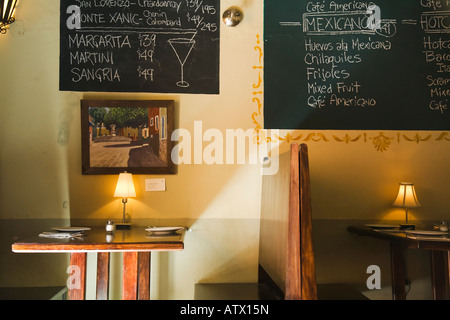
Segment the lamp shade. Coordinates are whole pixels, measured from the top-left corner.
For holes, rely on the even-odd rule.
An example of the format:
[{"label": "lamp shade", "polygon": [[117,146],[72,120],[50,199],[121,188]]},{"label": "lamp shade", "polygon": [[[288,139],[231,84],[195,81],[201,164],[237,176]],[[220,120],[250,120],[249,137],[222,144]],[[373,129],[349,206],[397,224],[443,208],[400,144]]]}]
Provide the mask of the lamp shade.
[{"label": "lamp shade", "polygon": [[0,33],[6,33],[9,24],[13,23],[15,20],[14,16],[15,12],[15,9],[18,2],[18,0],[0,0]]},{"label": "lamp shade", "polygon": [[132,197],[136,197],[136,195],[132,177],[132,173],[120,173],[119,176],[117,183],[115,192],[114,197],[127,198]]},{"label": "lamp shade", "polygon": [[413,208],[420,207],[420,204],[417,198],[417,197],[413,183],[405,182],[401,182],[399,185],[399,191],[397,197],[392,205],[396,207],[407,208]]}]

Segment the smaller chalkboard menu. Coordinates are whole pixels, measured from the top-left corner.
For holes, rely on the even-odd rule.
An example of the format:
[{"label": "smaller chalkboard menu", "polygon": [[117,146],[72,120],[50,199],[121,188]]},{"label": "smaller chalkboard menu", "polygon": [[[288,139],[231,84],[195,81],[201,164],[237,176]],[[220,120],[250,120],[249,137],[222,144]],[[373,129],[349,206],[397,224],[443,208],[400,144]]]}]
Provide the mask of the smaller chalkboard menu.
[{"label": "smaller chalkboard menu", "polygon": [[139,92],[219,94],[220,0],[61,0],[60,15],[60,90],[65,91]]}]

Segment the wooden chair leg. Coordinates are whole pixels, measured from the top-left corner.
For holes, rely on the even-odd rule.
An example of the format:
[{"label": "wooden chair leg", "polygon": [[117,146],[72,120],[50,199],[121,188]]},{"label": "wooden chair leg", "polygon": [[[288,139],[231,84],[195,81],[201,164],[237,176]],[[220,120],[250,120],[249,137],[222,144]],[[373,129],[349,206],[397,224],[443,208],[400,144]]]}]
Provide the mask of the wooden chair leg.
[{"label": "wooden chair leg", "polygon": [[431,253],[432,282],[433,298],[436,300],[444,300],[448,299],[449,283],[449,277],[448,273],[449,269],[448,262],[448,251],[442,251],[432,250]]},{"label": "wooden chair leg", "polygon": [[391,268],[392,288],[393,300],[406,300],[405,281],[405,249],[403,246],[396,244],[392,243],[390,244],[391,262]]},{"label": "wooden chair leg", "polygon": [[69,300],[84,300],[85,298],[86,271],[86,253],[80,253],[76,252],[71,254],[70,259],[69,273],[70,273],[67,283],[68,289],[68,296]]},{"label": "wooden chair leg", "polygon": [[109,292],[109,279],[110,257],[110,252],[98,252],[97,255],[97,279],[96,300],[108,300]]},{"label": "wooden chair leg", "polygon": [[137,290],[138,268],[138,252],[123,252],[123,258],[122,293],[122,300],[136,300],[137,296]]},{"label": "wooden chair leg", "polygon": [[151,252],[140,252],[138,256],[139,261],[138,270],[138,300],[150,300],[150,274]]}]

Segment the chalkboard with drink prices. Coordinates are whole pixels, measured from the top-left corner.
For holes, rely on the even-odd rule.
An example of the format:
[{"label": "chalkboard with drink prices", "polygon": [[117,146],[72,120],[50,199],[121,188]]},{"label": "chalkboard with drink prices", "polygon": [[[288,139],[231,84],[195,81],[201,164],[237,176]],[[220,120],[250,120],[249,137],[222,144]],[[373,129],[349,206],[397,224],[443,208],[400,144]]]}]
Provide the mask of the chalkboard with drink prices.
[{"label": "chalkboard with drink prices", "polygon": [[60,0],[60,90],[65,91],[142,92],[207,94],[219,94],[220,25],[220,0],[81,0]]}]

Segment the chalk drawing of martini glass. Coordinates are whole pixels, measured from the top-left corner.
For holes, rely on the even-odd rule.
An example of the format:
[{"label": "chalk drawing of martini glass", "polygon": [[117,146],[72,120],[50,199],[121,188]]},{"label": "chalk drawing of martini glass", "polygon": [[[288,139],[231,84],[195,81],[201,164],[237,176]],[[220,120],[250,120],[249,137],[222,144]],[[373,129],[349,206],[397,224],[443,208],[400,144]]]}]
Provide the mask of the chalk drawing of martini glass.
[{"label": "chalk drawing of martini glass", "polygon": [[195,44],[195,40],[186,38],[175,38],[173,39],[169,39],[168,42],[171,46],[174,51],[181,66],[181,80],[176,83],[179,87],[189,87],[189,83],[184,80],[184,65],[192,50]]}]

